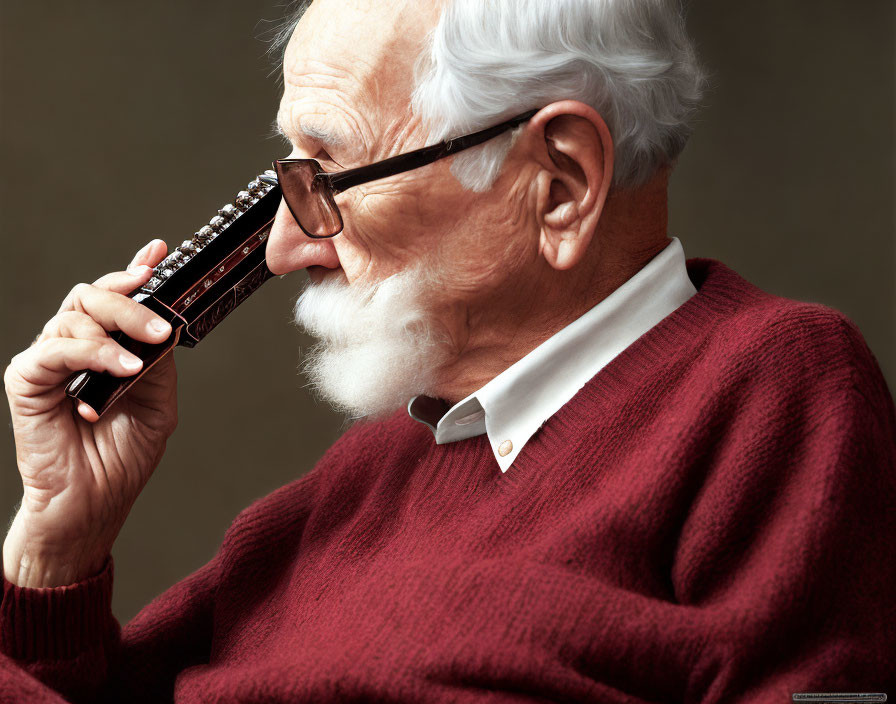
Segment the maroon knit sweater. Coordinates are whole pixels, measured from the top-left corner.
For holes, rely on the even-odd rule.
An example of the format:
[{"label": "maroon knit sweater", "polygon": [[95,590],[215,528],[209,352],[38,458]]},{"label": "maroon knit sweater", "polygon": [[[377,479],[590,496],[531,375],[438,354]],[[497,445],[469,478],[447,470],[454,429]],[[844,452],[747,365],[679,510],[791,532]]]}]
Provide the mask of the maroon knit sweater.
[{"label": "maroon knit sweater", "polygon": [[122,631],[110,612],[112,568],[73,586],[35,591],[4,584],[0,630],[0,701],[243,702],[787,702],[794,691],[888,691],[894,696],[896,559],[896,426],[893,404],[877,365],[854,325],[834,310],[768,296],[716,261],[689,260],[688,271],[699,293],[619,355],[538,431],[506,474],[501,473],[484,436],[438,447],[428,429],[399,412],[384,422],[356,424],[309,474],[255,503],[236,518],[214,560],[152,602]]}]

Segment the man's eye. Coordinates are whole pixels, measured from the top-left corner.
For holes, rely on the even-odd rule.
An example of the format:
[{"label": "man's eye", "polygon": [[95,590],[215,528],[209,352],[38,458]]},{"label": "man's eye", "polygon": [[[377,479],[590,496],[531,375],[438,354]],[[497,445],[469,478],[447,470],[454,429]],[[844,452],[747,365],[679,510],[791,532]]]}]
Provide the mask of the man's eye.
[{"label": "man's eye", "polygon": [[336,171],[344,169],[345,167],[333,158],[325,149],[321,149],[314,158],[323,166],[325,171]]}]

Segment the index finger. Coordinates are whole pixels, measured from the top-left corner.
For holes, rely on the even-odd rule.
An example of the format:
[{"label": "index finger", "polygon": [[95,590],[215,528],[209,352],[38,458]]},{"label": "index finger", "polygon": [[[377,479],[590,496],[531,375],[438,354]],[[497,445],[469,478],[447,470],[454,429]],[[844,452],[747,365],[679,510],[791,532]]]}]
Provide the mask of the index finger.
[{"label": "index finger", "polygon": [[106,331],[120,330],[133,339],[145,342],[156,343],[167,338],[171,331],[170,324],[150,309],[128,297],[109,290],[85,284],[78,284],[65,300],[66,309],[81,312],[91,317]]},{"label": "index finger", "polygon": [[131,262],[128,268],[143,265],[154,266],[160,262],[167,254],[167,246],[163,240],[157,238],[152,240],[137,253]]},{"label": "index finger", "polygon": [[118,293],[127,294],[148,281],[151,275],[152,267],[156,266],[167,255],[167,246],[162,239],[154,239],[138,252],[128,267],[128,271],[120,272],[113,272],[105,275],[96,280],[93,285],[97,287]]}]

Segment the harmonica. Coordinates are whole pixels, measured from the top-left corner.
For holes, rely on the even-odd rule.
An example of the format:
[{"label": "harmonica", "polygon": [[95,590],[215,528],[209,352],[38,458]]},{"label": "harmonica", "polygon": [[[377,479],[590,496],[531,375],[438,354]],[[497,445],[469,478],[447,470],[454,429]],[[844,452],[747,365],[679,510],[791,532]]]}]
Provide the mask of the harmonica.
[{"label": "harmonica", "polygon": [[77,372],[66,386],[66,394],[77,401],[85,403],[101,416],[145,373],[176,346],[193,347],[239,305],[272,276],[265,259],[267,240],[282,196],[274,171],[266,171],[253,180],[188,240],[186,240],[157,265],[147,283],[128,294],[134,300],[150,309],[172,325],[172,333],[165,342],[156,345],[138,342],[118,331],[110,334],[120,345],[143,360],[141,371],[130,377],[115,377],[107,373],[88,370]]}]

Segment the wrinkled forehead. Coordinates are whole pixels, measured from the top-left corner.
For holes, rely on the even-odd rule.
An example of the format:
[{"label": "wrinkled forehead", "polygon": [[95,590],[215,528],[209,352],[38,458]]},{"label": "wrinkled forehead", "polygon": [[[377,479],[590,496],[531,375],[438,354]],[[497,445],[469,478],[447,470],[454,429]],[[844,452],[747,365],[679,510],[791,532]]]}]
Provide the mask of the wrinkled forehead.
[{"label": "wrinkled forehead", "polygon": [[424,44],[428,31],[436,24],[442,3],[434,0],[395,0],[391,2],[372,2],[368,0],[315,0],[302,18],[289,41],[284,58],[284,96],[278,118],[282,126],[289,131],[327,131],[348,129],[357,132],[375,130],[378,122],[405,119],[409,113],[409,101],[413,85],[414,65]]}]

